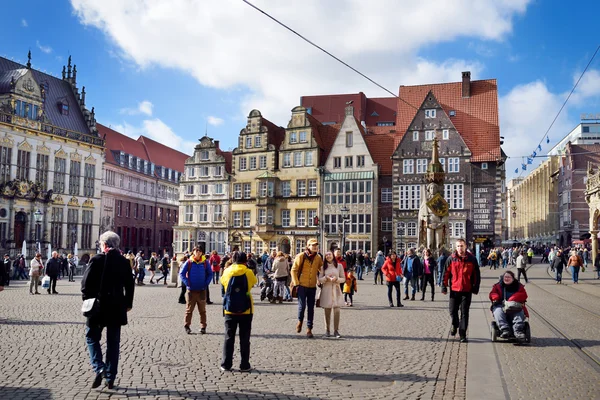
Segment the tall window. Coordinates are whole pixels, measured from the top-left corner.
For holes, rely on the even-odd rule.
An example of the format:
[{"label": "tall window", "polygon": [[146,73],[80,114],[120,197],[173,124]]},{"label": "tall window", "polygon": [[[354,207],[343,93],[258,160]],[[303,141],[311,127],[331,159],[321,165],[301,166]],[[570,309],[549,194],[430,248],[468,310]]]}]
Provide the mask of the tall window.
[{"label": "tall window", "polygon": [[310,151],[306,152],[305,153],[305,161],[304,165],[307,166],[312,166],[313,164],[313,153]]},{"label": "tall window", "polygon": [[136,202],[133,206],[133,218],[136,219],[138,218],[138,205]]},{"label": "tall window", "polygon": [[258,148],[262,147],[261,140],[261,136],[259,135],[258,134],[255,138],[255,140],[254,147]]},{"label": "tall window", "polygon": [[448,172],[451,173],[458,173],[459,171],[459,158],[448,158]]},{"label": "tall window", "polygon": [[417,226],[416,222],[409,222],[407,225],[407,236],[411,236],[412,237],[417,236],[417,229],[416,231]]},{"label": "tall window", "polygon": [[241,184],[234,184],[234,199],[241,199],[242,196],[241,191]]},{"label": "tall window", "polygon": [[241,212],[237,211],[236,211],[234,212],[233,213],[233,226],[236,227],[241,227]]},{"label": "tall window", "polygon": [[251,184],[249,183],[244,183],[243,186],[244,198],[247,199],[251,197]]},{"label": "tall window", "polygon": [[199,207],[199,221],[202,222],[207,222],[208,220],[208,205],[206,204],[200,204]]},{"label": "tall window", "polygon": [[3,147],[3,145],[0,149],[0,183],[4,183],[10,181],[10,174],[12,149],[8,147]]},{"label": "tall window", "polygon": [[412,159],[406,159],[404,160],[403,161],[403,174],[413,174],[414,172],[414,160]]},{"label": "tall window", "polygon": [[213,217],[215,222],[219,222],[222,220],[223,212],[223,206],[218,204],[216,205],[214,205],[214,210],[213,208],[214,213]]},{"label": "tall window", "polygon": [[448,140],[449,138],[449,129],[443,129],[442,132],[442,136],[443,140]]},{"label": "tall window", "polygon": [[[70,164],[69,187],[69,194],[72,195],[78,196],[80,191],[80,178],[81,170],[80,172],[81,162],[71,160]],[[131,187],[128,188],[131,189]],[[130,183],[131,185],[131,180]]]},{"label": "tall window", "polygon": [[428,141],[433,140],[435,136],[435,131],[433,130],[425,130],[425,140]]},{"label": "tall window", "polygon": [[67,222],[67,249],[73,249],[74,245],[77,241],[78,225],[78,220],[79,214],[77,209],[68,209]]},{"label": "tall window", "polygon": [[310,209],[308,210],[307,211],[307,220],[308,226],[313,227],[317,226],[314,224],[315,220],[315,218],[317,215],[317,210],[315,209]]},{"label": "tall window", "polygon": [[392,230],[393,223],[392,221],[392,217],[384,217],[382,218],[381,219],[381,230],[384,232],[391,232]]},{"label": "tall window", "polygon": [[417,159],[417,174],[421,174],[426,172],[427,166],[427,159]]},{"label": "tall window", "polygon": [[200,167],[200,176],[204,177],[208,177],[209,175],[209,167],[207,166],[204,166]]},{"label": "tall window", "polygon": [[259,169],[266,169],[267,167],[267,157],[265,156],[260,156],[259,159]]},{"label": "tall window", "polygon": [[258,224],[262,225],[266,224],[266,210],[264,209],[259,209],[258,212]]},{"label": "tall window", "polygon": [[365,165],[365,157],[364,155],[360,155],[356,157],[356,163],[357,167],[364,167]]},{"label": "tall window", "polygon": [[285,197],[290,197],[291,195],[291,182],[289,181],[282,181],[281,184],[281,188],[282,196]]},{"label": "tall window", "polygon": [[299,139],[301,143],[306,143],[307,141],[307,133],[306,131],[303,131],[299,132]]},{"label": "tall window", "polygon": [[306,196],[306,180],[298,180],[297,183],[297,196]]},{"label": "tall window", "polygon": [[419,209],[420,205],[420,200],[421,190],[420,185],[399,185],[399,208],[405,210],[410,210]]},{"label": "tall window", "polygon": [[246,227],[250,227],[250,211],[244,211],[243,214],[243,226]]},{"label": "tall window", "polygon": [[247,168],[247,159],[245,157],[241,157],[239,160],[239,170],[241,171],[245,171]]},{"label": "tall window", "polygon": [[52,207],[51,224],[51,246],[56,249],[62,247],[63,218],[64,213],[62,207]]},{"label": "tall window", "polygon": [[317,194],[317,181],[315,180],[309,180],[308,183],[309,188],[308,191],[308,195],[311,196],[316,196]]},{"label": "tall window", "polygon": [[353,166],[353,156],[346,156],[345,159],[345,167],[348,168],[352,168]]},{"label": "tall window", "polygon": [[16,179],[21,180],[29,180],[30,156],[30,152],[23,150],[18,150],[17,166],[17,170]]},{"label": "tall window", "polygon": [[49,160],[49,155],[39,154],[38,152],[36,159],[36,182],[42,186],[42,190],[46,191],[47,189],[48,178]]},{"label": "tall window", "polygon": [[83,210],[82,213],[82,249],[88,249],[92,248],[92,238],[93,216],[93,210]]},{"label": "tall window", "polygon": [[[94,197],[95,179],[95,165],[86,163],[84,169],[84,196],[89,197]],[[137,183],[138,192],[139,190],[139,184],[140,182],[138,178]]]},{"label": "tall window", "polygon": [[306,226],[306,210],[297,210],[296,213],[296,226],[298,227],[302,227]]},{"label": "tall window", "polygon": [[291,132],[290,135],[290,143],[292,144],[297,143],[297,133],[295,132]]},{"label": "tall window", "polygon": [[250,166],[250,170],[256,170],[257,168],[257,160],[256,156],[253,156],[249,158]]},{"label": "tall window", "polygon": [[384,203],[391,203],[393,200],[393,193],[392,188],[381,188],[381,202]]},{"label": "tall window", "polygon": [[283,210],[281,211],[282,227],[290,227],[290,210]]},{"label": "tall window", "polygon": [[146,205],[141,205],[140,213],[140,217],[143,221],[145,219],[146,213]]},{"label": "tall window", "polygon": [[185,213],[184,217],[185,222],[193,222],[193,205],[186,205],[185,208]]},{"label": "tall window", "polygon": [[302,239],[296,239],[296,254],[300,254],[306,247],[306,241]]},{"label": "tall window", "polygon": [[218,176],[222,176],[222,172],[223,170],[222,166],[216,166],[215,169],[215,176],[220,177]]},{"label": "tall window", "polygon": [[353,145],[353,133],[351,132],[346,132],[346,147],[352,147]]},{"label": "tall window", "polygon": [[283,167],[290,167],[291,165],[291,154],[289,153],[284,153],[283,156]]},{"label": "tall window", "polygon": [[117,217],[118,216],[120,217],[122,214],[122,200],[116,200],[115,203]]},{"label": "tall window", "polygon": [[128,218],[130,217],[130,212],[131,202],[125,202],[125,217]]},{"label": "tall window", "polygon": [[334,157],[334,168],[341,168],[341,157]]},{"label": "tall window", "polygon": [[297,167],[301,167],[302,165],[302,152],[295,152],[294,155],[294,166]]},{"label": "tall window", "polygon": [[222,194],[224,193],[223,188],[223,184],[221,183],[216,183],[214,186],[214,193],[217,194]]},{"label": "tall window", "polygon": [[450,209],[460,209],[464,208],[464,184],[444,184],[444,197],[448,203]]},{"label": "tall window", "polygon": [[246,146],[244,147],[248,148],[252,148],[252,146],[253,142],[252,137],[247,137],[246,140]]}]

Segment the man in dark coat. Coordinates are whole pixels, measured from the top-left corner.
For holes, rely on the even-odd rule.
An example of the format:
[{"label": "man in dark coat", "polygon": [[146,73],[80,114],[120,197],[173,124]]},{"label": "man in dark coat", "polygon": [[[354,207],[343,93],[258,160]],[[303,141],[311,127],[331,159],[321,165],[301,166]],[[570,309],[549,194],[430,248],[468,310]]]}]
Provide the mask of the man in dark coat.
[{"label": "man in dark coat", "polygon": [[61,262],[56,251],[52,251],[52,257],[47,261],[46,268],[46,273],[50,278],[50,286],[47,290],[48,294],[55,294],[59,294],[56,290],[56,285],[58,276],[61,270]]},{"label": "man in dark coat", "polygon": [[[103,253],[95,256],[91,259],[89,265],[84,274],[81,288],[83,300],[94,298],[99,299],[100,307],[97,314],[87,318],[86,339],[92,365],[96,375],[91,388],[99,387],[104,376],[109,389],[113,388],[117,373],[120,343],[121,326],[126,325],[128,321],[127,314],[132,308],[134,293],[134,279],[132,275],[129,261],[122,256],[118,250],[120,241],[119,235],[111,231],[107,231],[100,236],[99,241]],[[100,344],[103,328],[107,327],[107,341],[106,360],[104,363]]]},{"label": "man in dark coat", "polygon": [[12,261],[11,260],[9,254],[5,254],[4,256],[3,267],[5,275],[4,286],[9,286],[10,278],[10,273]]}]

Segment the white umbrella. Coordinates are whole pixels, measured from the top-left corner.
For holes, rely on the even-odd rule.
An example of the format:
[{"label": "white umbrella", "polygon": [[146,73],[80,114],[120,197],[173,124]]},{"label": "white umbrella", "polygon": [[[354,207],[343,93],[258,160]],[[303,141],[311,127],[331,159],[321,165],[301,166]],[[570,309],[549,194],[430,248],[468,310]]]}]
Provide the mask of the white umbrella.
[{"label": "white umbrella", "polygon": [[52,258],[52,251],[50,243],[48,246],[48,251],[47,258],[48,260]]},{"label": "white umbrella", "polygon": [[25,239],[23,242],[22,249],[22,254],[26,259],[27,248]]}]

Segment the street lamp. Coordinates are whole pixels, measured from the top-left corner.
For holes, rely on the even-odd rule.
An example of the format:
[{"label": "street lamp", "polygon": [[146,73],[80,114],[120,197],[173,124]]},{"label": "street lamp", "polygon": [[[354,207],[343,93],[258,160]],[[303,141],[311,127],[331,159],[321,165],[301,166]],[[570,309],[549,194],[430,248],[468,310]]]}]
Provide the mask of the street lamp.
[{"label": "street lamp", "polygon": [[387,241],[387,237],[385,236],[381,239],[383,239],[384,249],[384,257],[388,256],[387,255],[387,250],[386,252],[387,248],[386,249]]},{"label": "street lamp", "polygon": [[39,248],[39,242],[41,230],[41,225],[40,227],[41,221],[42,223],[43,214],[40,209],[37,209],[34,213],[34,218],[36,225],[36,243],[37,251],[42,250],[40,249]]},{"label": "street lamp", "polygon": [[341,211],[342,223],[342,253],[346,252],[345,251],[346,230],[346,223],[350,218],[349,211],[350,211],[348,207],[344,205],[340,210]]},{"label": "street lamp", "polygon": [[250,249],[249,253],[252,253],[252,241],[253,231],[251,230],[246,234],[249,236],[250,240]]}]

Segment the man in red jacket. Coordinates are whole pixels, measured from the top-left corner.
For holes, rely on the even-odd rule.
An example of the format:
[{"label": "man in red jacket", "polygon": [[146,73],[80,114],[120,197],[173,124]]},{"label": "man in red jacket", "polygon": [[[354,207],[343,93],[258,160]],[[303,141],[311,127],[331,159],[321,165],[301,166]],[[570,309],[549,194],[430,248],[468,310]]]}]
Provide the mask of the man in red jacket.
[{"label": "man in red jacket", "polygon": [[[450,294],[449,307],[452,320],[452,326],[450,334],[454,337],[458,329],[461,342],[467,342],[467,338],[466,334],[468,327],[469,314],[472,295],[478,294],[481,280],[479,266],[475,257],[466,250],[466,243],[464,239],[457,239],[455,246],[457,248],[447,260],[446,264],[442,287],[442,293],[446,295],[449,282],[450,280]],[[459,317],[459,309],[460,311],[460,320]]]}]

